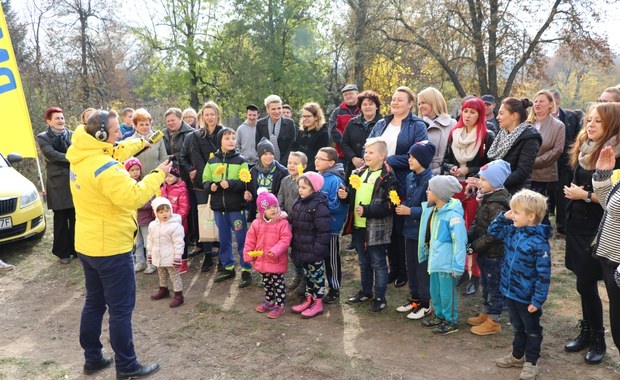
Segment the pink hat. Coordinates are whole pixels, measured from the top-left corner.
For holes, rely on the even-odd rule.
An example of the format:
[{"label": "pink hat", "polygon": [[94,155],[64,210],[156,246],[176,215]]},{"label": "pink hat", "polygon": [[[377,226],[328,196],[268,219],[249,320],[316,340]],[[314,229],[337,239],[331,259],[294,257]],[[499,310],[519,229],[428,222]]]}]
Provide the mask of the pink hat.
[{"label": "pink hat", "polygon": [[306,177],[310,182],[315,193],[321,190],[323,186],[324,182],[324,180],[323,176],[315,172],[310,171],[305,173],[300,177]]},{"label": "pink hat", "polygon": [[138,158],[133,157],[125,161],[125,167],[128,172],[129,170],[132,166],[137,165],[142,169],[142,165]]},{"label": "pink hat", "polygon": [[256,202],[258,211],[261,218],[264,214],[265,210],[273,206],[279,207],[279,202],[275,195],[270,193],[266,188],[262,187],[257,190],[257,197]]}]

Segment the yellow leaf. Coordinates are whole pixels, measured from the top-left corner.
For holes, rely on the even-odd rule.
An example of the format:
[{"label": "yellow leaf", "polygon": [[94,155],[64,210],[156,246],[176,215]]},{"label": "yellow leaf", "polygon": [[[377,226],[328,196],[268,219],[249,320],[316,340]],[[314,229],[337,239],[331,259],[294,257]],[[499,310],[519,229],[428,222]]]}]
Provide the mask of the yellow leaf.
[{"label": "yellow leaf", "polygon": [[389,193],[389,197],[391,202],[395,205],[397,206],[400,205],[401,201],[399,196],[396,190],[391,190]]},{"label": "yellow leaf", "polygon": [[349,182],[352,188],[356,190],[357,190],[361,187],[362,183],[361,177],[355,174],[352,174],[349,178]]}]

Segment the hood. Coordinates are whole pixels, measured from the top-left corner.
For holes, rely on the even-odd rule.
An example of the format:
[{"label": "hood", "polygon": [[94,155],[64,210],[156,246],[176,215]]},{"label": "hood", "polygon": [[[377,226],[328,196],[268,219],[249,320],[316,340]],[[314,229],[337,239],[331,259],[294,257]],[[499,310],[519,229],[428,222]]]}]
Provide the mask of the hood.
[{"label": "hood", "polygon": [[488,197],[487,201],[491,202],[508,203],[511,197],[510,193],[504,188],[503,188],[489,194],[485,194],[485,197]]},{"label": "hood", "polygon": [[422,119],[427,125],[429,129],[432,128],[439,128],[438,124],[444,128],[449,128],[452,123],[452,119],[450,116],[446,115],[441,115],[433,119],[428,118],[430,117],[424,116]]},{"label": "hood", "polygon": [[[281,210],[280,213],[271,221],[277,221],[288,218],[288,214],[285,211]],[[255,219],[258,220],[262,222],[269,223],[268,221],[264,220],[264,217],[260,218]]]},{"label": "hood", "polygon": [[338,176],[344,180],[345,178],[345,172],[343,164],[339,163],[336,163],[335,165],[324,172],[323,175],[334,175]]},{"label": "hood", "polygon": [[172,206],[170,202],[167,198],[161,197],[156,197],[151,201],[151,205],[154,213],[158,212],[157,211],[157,208],[162,205],[167,205],[172,211]]},{"label": "hood", "polygon": [[114,145],[106,142],[99,141],[85,131],[84,126],[78,126],[72,136],[72,145],[67,149],[66,158],[73,166],[78,163],[91,156],[96,155],[104,154],[112,157]]},{"label": "hood", "polygon": [[444,213],[449,211],[453,211],[458,213],[462,216],[464,212],[461,201],[457,199],[453,198],[451,198],[449,202],[445,204],[442,208],[437,211],[438,214]]},{"label": "hood", "polygon": [[[172,213],[170,219],[169,219],[164,223],[166,224],[173,223],[178,224],[182,224],[182,219],[180,215],[178,214]],[[156,221],[161,224],[161,223],[158,218],[155,218]]]},{"label": "hood", "polygon": [[522,227],[528,235],[541,234],[548,241],[551,237],[551,227],[548,225],[540,223],[541,224],[539,224],[535,226],[530,226]]},{"label": "hood", "polygon": [[531,125],[523,131],[519,136],[517,139],[517,141],[528,139],[537,139],[541,144],[542,142],[542,137],[538,131],[533,127]]},{"label": "hood", "polygon": [[[350,110],[348,105],[343,101],[340,105],[339,108],[343,110],[345,110],[350,113]],[[359,113],[359,108],[356,104],[354,111],[355,114]]]}]

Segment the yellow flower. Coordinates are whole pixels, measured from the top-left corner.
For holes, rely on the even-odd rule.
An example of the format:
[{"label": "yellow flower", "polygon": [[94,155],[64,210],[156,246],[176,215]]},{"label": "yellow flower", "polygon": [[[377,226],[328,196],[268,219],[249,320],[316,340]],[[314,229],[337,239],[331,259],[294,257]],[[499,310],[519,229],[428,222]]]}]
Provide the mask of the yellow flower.
[{"label": "yellow flower", "polygon": [[357,190],[361,187],[362,183],[361,177],[357,176],[359,175],[352,174],[349,178],[349,182],[352,188],[356,190]]},{"label": "yellow flower", "polygon": [[297,169],[298,175],[300,176],[304,174],[304,169],[302,165],[303,164],[298,164]]},{"label": "yellow flower", "polygon": [[252,179],[251,174],[249,170],[245,168],[244,168],[239,171],[239,178],[242,182],[247,183],[249,183],[251,180]]},{"label": "yellow flower", "polygon": [[261,257],[263,255],[263,251],[261,250],[257,250],[255,251],[250,251],[249,250],[248,255],[253,258]]},{"label": "yellow flower", "polygon": [[397,206],[400,205],[401,201],[399,196],[396,191],[397,190],[391,190],[389,193],[389,197],[391,202],[395,205]]},{"label": "yellow flower", "polygon": [[214,153],[212,151],[209,156],[209,160],[210,159],[214,157]]},{"label": "yellow flower", "polygon": [[214,174],[215,175],[223,175],[226,169],[226,165],[224,164],[222,164],[215,169]]}]

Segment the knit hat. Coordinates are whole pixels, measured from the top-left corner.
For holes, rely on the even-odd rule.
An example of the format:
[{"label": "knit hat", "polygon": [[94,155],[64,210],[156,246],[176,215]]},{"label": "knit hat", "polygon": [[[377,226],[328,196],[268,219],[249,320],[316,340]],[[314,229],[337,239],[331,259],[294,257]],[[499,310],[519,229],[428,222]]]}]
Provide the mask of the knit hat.
[{"label": "knit hat", "polygon": [[273,144],[265,137],[263,137],[259,142],[256,147],[256,149],[259,159],[264,153],[268,152],[272,152],[270,153],[275,154],[275,150]]},{"label": "knit hat", "polygon": [[428,168],[434,157],[436,150],[435,145],[431,142],[427,140],[423,140],[416,143],[409,149],[408,154],[413,156],[419,163],[423,168]]},{"label": "knit hat", "polygon": [[458,180],[454,176],[448,175],[440,175],[434,177],[430,179],[429,184],[429,188],[436,197],[444,202],[448,202],[453,195],[461,191],[462,187]]},{"label": "knit hat", "polygon": [[225,133],[236,133],[235,131],[230,128],[226,127],[224,127],[218,132],[216,136],[216,140],[217,148],[220,149],[221,147],[223,137]]},{"label": "knit hat", "polygon": [[137,165],[142,169],[142,165],[138,158],[133,157],[124,162],[126,170],[129,171],[129,170],[132,166]]},{"label": "knit hat", "polygon": [[172,163],[171,170],[170,168],[169,174],[171,174],[178,178],[180,177],[180,168],[178,163],[175,159]]},{"label": "knit hat", "polygon": [[321,190],[323,186],[324,182],[324,180],[323,176],[315,172],[310,171],[305,173],[299,178],[303,178],[303,177],[307,178],[310,182],[315,193]]},{"label": "knit hat", "polygon": [[172,212],[172,206],[170,202],[167,198],[161,197],[157,197],[151,201],[151,205],[155,213],[157,212],[157,208],[162,205],[167,205],[170,209]]},{"label": "knit hat", "polygon": [[482,167],[479,172],[479,175],[485,179],[492,187],[496,189],[500,189],[504,187],[504,183],[509,175],[511,174],[511,169],[510,164],[500,158],[487,164]]},{"label": "knit hat", "polygon": [[263,217],[265,210],[273,206],[279,207],[279,202],[275,195],[270,193],[266,188],[262,187],[257,190],[257,196],[256,203],[258,211],[260,216]]}]

